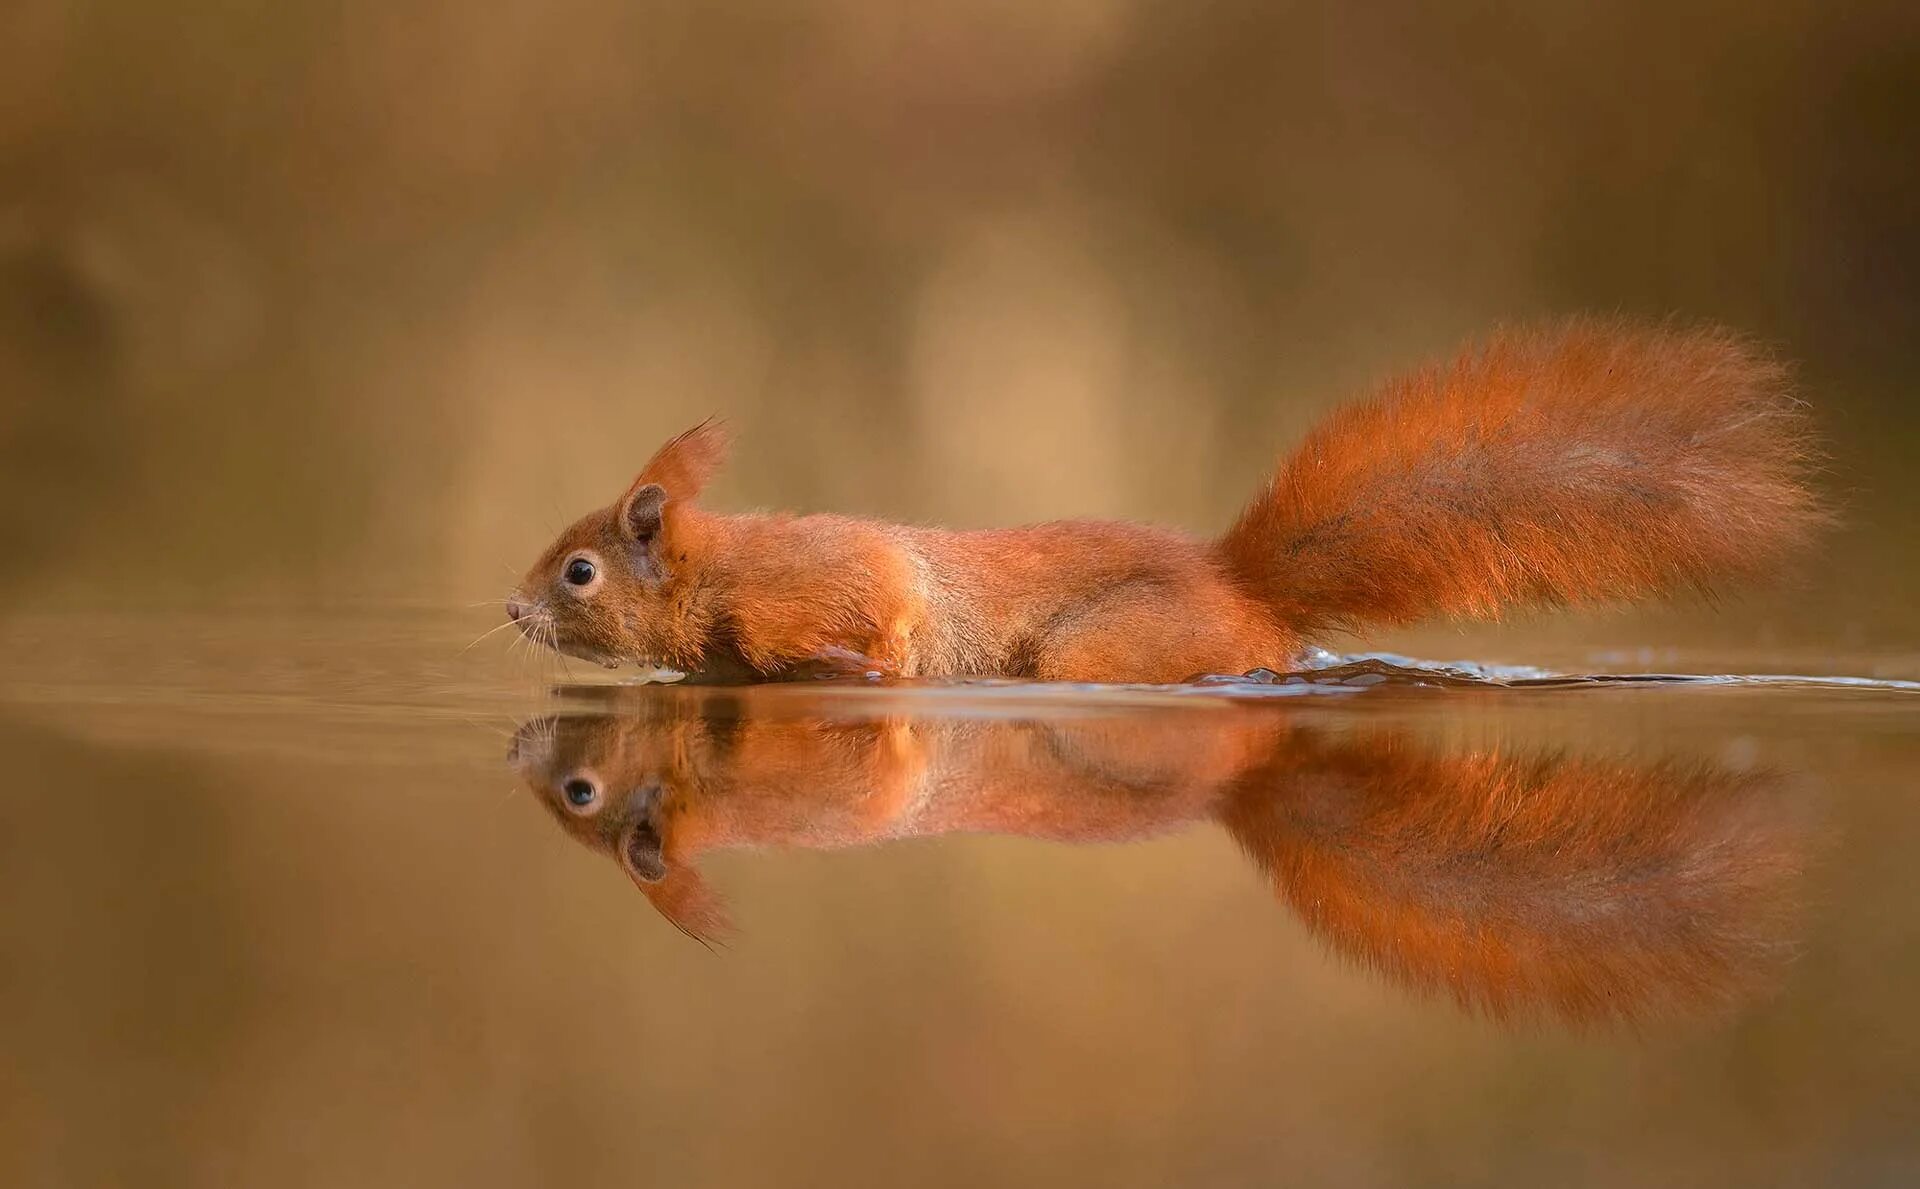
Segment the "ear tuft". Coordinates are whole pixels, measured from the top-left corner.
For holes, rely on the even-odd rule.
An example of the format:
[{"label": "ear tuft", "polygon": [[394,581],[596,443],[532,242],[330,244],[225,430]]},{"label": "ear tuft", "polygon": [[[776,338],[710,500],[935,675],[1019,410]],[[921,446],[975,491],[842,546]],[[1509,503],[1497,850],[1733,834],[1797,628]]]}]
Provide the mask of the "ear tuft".
[{"label": "ear tuft", "polygon": [[659,483],[642,483],[637,485],[623,498],[618,519],[620,531],[630,540],[644,543],[655,537],[662,530],[667,493]]},{"label": "ear tuft", "polygon": [[673,438],[657,450],[640,473],[638,484],[660,484],[674,500],[690,500],[696,497],[724,462],[729,448],[729,435],[723,423],[714,418],[710,418]]},{"label": "ear tuft", "polygon": [[635,881],[636,885],[660,914],[678,930],[710,949],[724,945],[736,932],[724,899],[705,882],[699,871],[690,866],[678,865],[670,869],[661,880],[654,882]]}]

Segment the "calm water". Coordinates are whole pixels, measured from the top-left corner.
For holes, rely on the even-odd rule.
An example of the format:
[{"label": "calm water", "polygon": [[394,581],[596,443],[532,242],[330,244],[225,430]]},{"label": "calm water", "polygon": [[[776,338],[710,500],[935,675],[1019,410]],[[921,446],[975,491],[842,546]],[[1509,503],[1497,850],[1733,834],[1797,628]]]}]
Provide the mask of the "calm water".
[{"label": "calm water", "polygon": [[[0,836],[0,1180],[9,1185],[427,1184],[1913,1184],[1920,1176],[1920,690],[1880,684],[1485,681],[1367,664],[1267,686],[1124,691],[1007,686],[702,689],[622,685],[490,642],[461,651],[484,622],[419,610],[343,614],[29,618],[0,628],[0,737],[8,760]],[[1793,671],[1783,657],[1750,656],[1737,672]]]}]

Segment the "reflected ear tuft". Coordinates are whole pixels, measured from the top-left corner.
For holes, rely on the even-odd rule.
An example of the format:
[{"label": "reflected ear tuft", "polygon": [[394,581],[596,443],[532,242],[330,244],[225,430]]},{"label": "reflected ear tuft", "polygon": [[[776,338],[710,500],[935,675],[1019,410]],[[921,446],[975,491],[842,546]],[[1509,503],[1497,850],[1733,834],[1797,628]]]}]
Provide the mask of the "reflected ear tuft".
[{"label": "reflected ear tuft", "polygon": [[636,885],[660,914],[683,933],[711,949],[725,945],[735,930],[724,899],[704,881],[699,871],[690,866],[676,865],[662,880],[650,883],[636,879]]}]

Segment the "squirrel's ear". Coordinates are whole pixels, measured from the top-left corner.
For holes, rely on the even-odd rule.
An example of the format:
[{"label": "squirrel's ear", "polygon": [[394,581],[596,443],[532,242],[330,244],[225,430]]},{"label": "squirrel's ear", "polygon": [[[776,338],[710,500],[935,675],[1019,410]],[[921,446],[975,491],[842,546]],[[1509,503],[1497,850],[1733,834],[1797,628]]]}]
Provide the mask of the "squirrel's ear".
[{"label": "squirrel's ear", "polygon": [[725,460],[729,446],[729,436],[723,424],[712,417],[666,442],[641,470],[638,483],[660,485],[675,500],[693,500]]},{"label": "squirrel's ear", "polygon": [[636,886],[671,924],[708,947],[723,943],[734,931],[724,900],[707,885],[695,867],[678,861],[669,864],[665,856],[662,837],[649,821],[641,819],[620,836],[618,859]]},{"label": "squirrel's ear", "polygon": [[618,519],[619,530],[626,538],[637,543],[646,544],[659,534],[663,527],[667,492],[658,482],[636,482],[619,504]]},{"label": "squirrel's ear", "polygon": [[620,860],[630,876],[642,886],[660,883],[669,871],[663,854],[663,842],[657,830],[648,821],[642,820],[635,823],[621,838]]},{"label": "squirrel's ear", "polygon": [[649,882],[635,878],[635,884],[657,911],[679,930],[710,948],[722,945],[734,934],[734,927],[724,899],[706,883],[697,869],[687,865],[675,865],[666,871],[660,880]]}]

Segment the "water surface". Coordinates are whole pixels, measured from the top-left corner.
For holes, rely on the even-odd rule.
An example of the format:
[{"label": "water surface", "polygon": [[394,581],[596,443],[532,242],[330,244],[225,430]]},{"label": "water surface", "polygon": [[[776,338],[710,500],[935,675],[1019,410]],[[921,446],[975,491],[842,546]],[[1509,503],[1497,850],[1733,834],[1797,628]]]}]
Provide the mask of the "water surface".
[{"label": "water surface", "polygon": [[[641,688],[490,643],[462,651],[483,624],[421,608],[304,614],[35,616],[0,629],[5,976],[0,979],[0,1172],[9,1184],[947,1184],[1552,1183],[1897,1184],[1920,1173],[1920,916],[1912,856],[1920,852],[1920,694],[1898,682],[1580,680],[1512,668],[1417,672],[1377,659],[1269,680],[1162,690],[1013,686]],[[1665,678],[1794,670],[1759,654],[1712,667],[1661,657]]]}]

